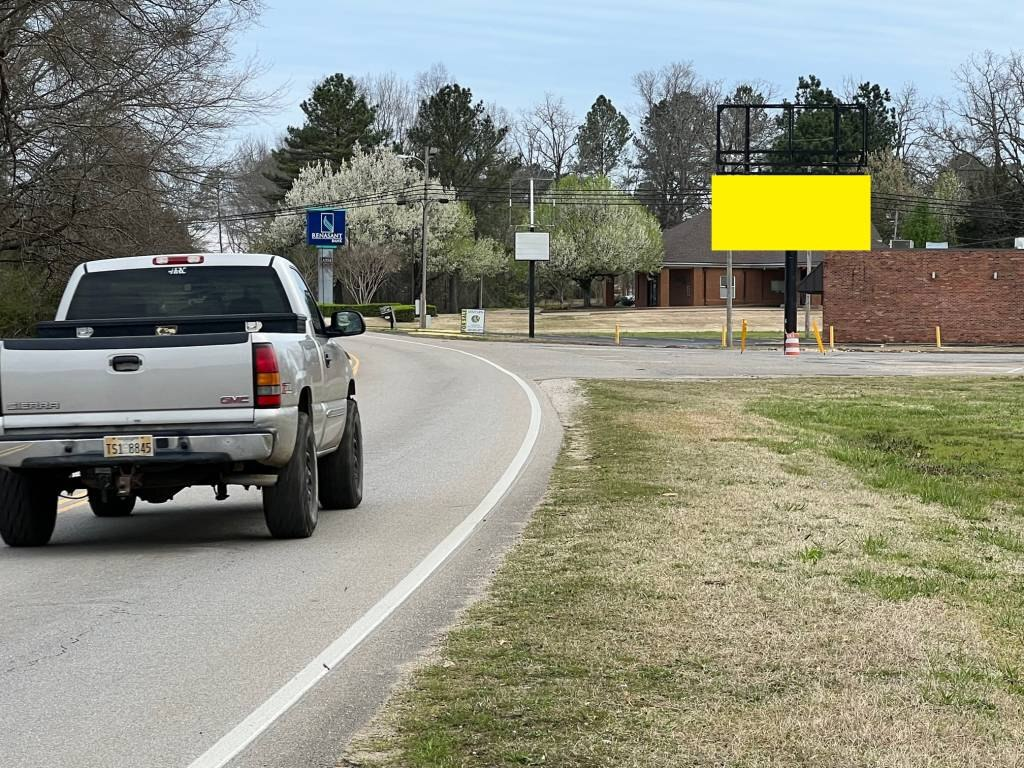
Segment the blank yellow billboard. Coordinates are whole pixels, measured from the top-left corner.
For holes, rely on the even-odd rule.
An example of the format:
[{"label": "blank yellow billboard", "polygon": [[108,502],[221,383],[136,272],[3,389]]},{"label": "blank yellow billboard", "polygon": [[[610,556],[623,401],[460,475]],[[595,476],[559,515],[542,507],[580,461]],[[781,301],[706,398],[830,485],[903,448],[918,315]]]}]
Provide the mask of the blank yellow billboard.
[{"label": "blank yellow billboard", "polygon": [[712,249],[717,251],[740,250],[871,250],[871,182],[869,175],[756,175],[722,174],[712,176]]}]

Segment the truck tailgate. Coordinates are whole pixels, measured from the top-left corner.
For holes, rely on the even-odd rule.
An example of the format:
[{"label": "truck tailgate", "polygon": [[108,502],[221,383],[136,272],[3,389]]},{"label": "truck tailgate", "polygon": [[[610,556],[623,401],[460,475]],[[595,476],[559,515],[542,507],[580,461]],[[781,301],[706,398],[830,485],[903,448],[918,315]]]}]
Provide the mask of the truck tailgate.
[{"label": "truck tailgate", "polygon": [[5,429],[88,426],[107,424],[147,424],[253,420],[252,403],[253,390],[252,351],[248,333],[194,335],[108,338],[7,340],[0,351],[0,407]]}]

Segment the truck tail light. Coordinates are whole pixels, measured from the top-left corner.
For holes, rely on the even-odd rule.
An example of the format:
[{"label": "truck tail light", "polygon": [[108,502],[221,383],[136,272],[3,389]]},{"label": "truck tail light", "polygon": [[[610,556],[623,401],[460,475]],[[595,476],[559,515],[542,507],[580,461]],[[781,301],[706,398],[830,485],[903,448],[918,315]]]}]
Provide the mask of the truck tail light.
[{"label": "truck tail light", "polygon": [[255,403],[257,408],[270,408],[281,407],[281,378],[276,353],[272,345],[268,343],[258,343],[253,345],[254,353],[253,363],[254,373]]},{"label": "truck tail light", "polygon": [[204,263],[204,256],[197,254],[190,255],[158,256],[153,259],[153,265],[181,265],[200,264]]}]

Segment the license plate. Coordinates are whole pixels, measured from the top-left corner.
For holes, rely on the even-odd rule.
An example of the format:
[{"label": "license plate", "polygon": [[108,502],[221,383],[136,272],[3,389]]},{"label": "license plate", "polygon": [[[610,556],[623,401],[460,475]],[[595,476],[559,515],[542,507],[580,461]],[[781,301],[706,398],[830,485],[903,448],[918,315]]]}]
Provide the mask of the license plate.
[{"label": "license plate", "polygon": [[110,436],[104,437],[104,458],[125,458],[148,457],[154,456],[154,445],[153,436]]}]

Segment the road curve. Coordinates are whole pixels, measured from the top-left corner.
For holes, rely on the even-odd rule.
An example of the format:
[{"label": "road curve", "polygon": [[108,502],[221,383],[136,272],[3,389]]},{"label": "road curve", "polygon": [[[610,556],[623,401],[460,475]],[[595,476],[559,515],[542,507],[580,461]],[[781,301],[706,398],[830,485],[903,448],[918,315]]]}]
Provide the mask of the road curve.
[{"label": "road curve", "polygon": [[[365,502],[357,511],[322,513],[317,533],[306,541],[273,541],[265,531],[258,492],[233,491],[228,502],[214,502],[211,489],[190,489],[166,505],[141,505],[129,519],[97,519],[81,504],[65,503],[51,546],[36,550],[0,550],[0,766],[187,766],[238,725],[364,615],[477,507],[517,456],[530,422],[531,404],[515,379],[480,360],[446,349],[368,335],[348,345],[361,361],[358,383],[366,446]],[[306,747],[286,742],[311,735],[291,724],[275,739],[274,726],[252,749],[294,755]],[[544,476],[557,448],[557,438],[547,434],[544,453],[529,470]],[[395,669],[374,669],[383,695]],[[514,491],[502,506],[529,507]],[[532,502],[544,485],[540,476],[529,483]],[[419,617],[417,638],[431,625]],[[391,663],[383,652],[377,665]]]}]

